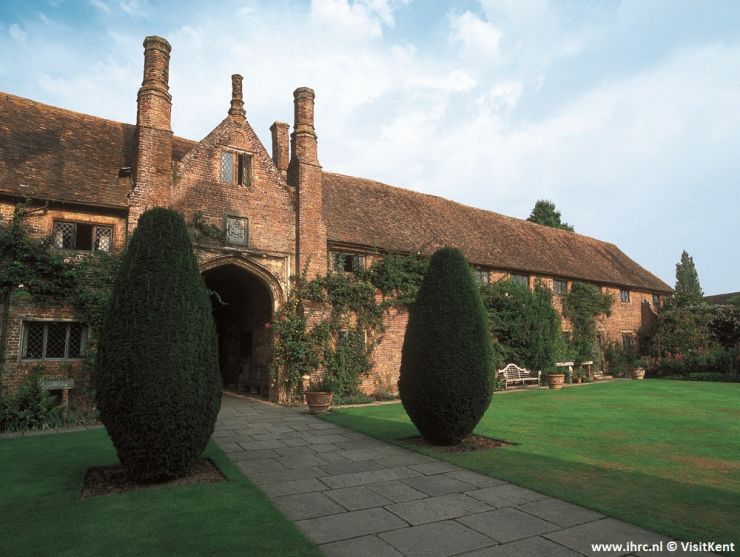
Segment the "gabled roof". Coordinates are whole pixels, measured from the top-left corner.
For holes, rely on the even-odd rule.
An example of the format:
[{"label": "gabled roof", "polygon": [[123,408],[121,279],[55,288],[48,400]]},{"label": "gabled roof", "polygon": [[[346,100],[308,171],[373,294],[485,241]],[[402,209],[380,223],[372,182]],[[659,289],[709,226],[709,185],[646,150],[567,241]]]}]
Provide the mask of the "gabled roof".
[{"label": "gabled roof", "polygon": [[624,286],[659,292],[671,292],[669,286],[626,256],[617,246],[582,235],[552,228],[464,205],[442,198],[395,187],[374,181],[331,173],[323,173],[324,214],[329,241],[371,247],[389,251],[430,253],[442,246],[453,246],[461,249],[473,264],[504,270],[519,270],[540,275],[574,278],[597,283]]},{"label": "gabled roof", "polygon": [[[135,126],[70,111],[0,92],[0,192],[22,196],[33,192],[37,198],[93,205],[126,208],[131,185],[127,177],[119,177],[120,168],[132,166],[135,146],[134,141]],[[192,147],[193,142],[177,137],[173,137],[173,153],[175,160],[181,157]]]}]

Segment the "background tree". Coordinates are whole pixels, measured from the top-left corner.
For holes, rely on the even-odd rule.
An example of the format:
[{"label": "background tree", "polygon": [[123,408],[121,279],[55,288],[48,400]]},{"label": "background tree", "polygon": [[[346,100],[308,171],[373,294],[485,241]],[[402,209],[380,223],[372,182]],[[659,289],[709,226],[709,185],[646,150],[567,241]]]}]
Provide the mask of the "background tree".
[{"label": "background tree", "polygon": [[684,250],[676,267],[676,279],[674,296],[667,299],[658,315],[655,334],[653,338],[653,348],[658,355],[673,354],[685,354],[693,352],[703,352],[707,350],[711,342],[710,325],[712,318],[712,311],[708,303],[704,299],[697,272],[693,260]]},{"label": "background tree", "polygon": [[679,262],[676,266],[676,279],[674,300],[678,306],[690,306],[690,305],[703,303],[704,294],[701,288],[697,272],[692,258],[684,249]]},{"label": "background tree", "polygon": [[455,248],[442,248],[432,256],[416,301],[410,309],[409,321],[403,343],[399,385],[401,400],[410,418],[423,436],[433,443],[444,445],[455,444],[471,433],[490,404],[493,388],[493,376],[495,364],[486,312],[477,286],[464,255]]},{"label": "background tree", "polygon": [[155,208],[143,214],[125,252],[99,336],[94,375],[97,402],[101,418],[116,449],[119,459],[131,477],[141,481],[157,481],[185,475],[204,449],[213,431],[221,399],[221,386],[217,355],[216,333],[206,286],[199,272],[186,226],[180,214],[167,209]]},{"label": "background tree", "polygon": [[555,204],[551,201],[542,199],[537,201],[530,215],[527,220],[536,223],[550,227],[570,231],[574,231],[574,228],[570,225],[561,221],[561,213],[556,210]]}]

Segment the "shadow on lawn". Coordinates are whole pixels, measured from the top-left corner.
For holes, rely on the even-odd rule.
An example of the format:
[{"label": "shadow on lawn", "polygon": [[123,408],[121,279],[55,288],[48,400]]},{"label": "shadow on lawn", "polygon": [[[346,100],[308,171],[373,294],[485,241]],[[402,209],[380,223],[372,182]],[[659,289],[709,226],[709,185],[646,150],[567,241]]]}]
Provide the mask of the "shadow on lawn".
[{"label": "shadow on lawn", "polygon": [[[555,456],[528,453],[526,444],[454,454],[444,454],[431,448],[409,444],[404,439],[420,434],[413,424],[395,419],[376,418],[358,415],[346,416],[336,413],[329,417],[330,421],[412,450],[555,497],[599,511],[613,517],[687,541],[738,542],[736,526],[740,518],[740,509],[737,503],[740,494],[736,491],[699,484],[688,478],[684,480],[663,478],[636,471],[620,469],[608,462],[601,465],[562,459]],[[727,474],[727,483],[737,481],[737,475]],[[553,453],[559,449],[553,444]]]}]

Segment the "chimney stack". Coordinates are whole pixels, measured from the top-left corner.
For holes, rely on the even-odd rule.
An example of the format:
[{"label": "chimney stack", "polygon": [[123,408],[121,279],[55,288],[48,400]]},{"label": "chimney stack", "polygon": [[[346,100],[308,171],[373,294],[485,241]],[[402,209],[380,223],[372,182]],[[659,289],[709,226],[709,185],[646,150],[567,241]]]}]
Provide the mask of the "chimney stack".
[{"label": "chimney stack", "polygon": [[243,78],[240,74],[235,74],[231,76],[232,82],[232,96],[229,114],[233,119],[243,122],[245,119],[245,112],[244,108],[242,84]]},{"label": "chimney stack", "polygon": [[274,163],[280,172],[286,177],[289,161],[289,124],[277,121],[271,125],[270,129],[272,136],[272,158]]},{"label": "chimney stack", "polygon": [[138,93],[137,106],[137,125],[141,127],[147,127],[171,131],[171,99],[168,83],[171,46],[166,39],[156,36],[147,36],[144,41],[144,72],[142,85]]},{"label": "chimney stack", "polygon": [[294,95],[295,118],[292,139],[292,154],[287,174],[288,184],[296,188],[296,241],[297,247],[296,268],[298,272],[305,269],[308,280],[327,274],[327,238],[326,227],[323,217],[323,202],[322,169],[317,158],[317,139],[314,128],[314,90],[303,87],[295,90]]},{"label": "chimney stack", "polygon": [[148,36],[144,41],[144,73],[142,85],[138,92],[137,107],[137,123],[135,135],[136,151],[132,169],[133,189],[129,195],[129,213],[127,230],[129,234],[134,230],[142,213],[149,207],[169,207],[172,202],[171,192],[172,186],[172,149],[171,112],[172,103],[168,85],[169,65],[171,47],[166,39],[156,36]]},{"label": "chimney stack", "polygon": [[315,94],[313,90],[307,87],[302,87],[294,90],[294,131],[292,135],[292,155],[291,160],[298,160],[301,162],[318,164],[317,153],[317,137],[315,133],[314,122],[314,104]]}]

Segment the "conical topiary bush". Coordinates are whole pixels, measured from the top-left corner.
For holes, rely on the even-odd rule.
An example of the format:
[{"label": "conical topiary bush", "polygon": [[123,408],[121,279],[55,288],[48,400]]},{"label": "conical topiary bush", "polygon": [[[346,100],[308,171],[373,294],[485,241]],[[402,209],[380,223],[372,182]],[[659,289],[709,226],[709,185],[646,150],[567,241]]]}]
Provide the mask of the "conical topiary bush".
[{"label": "conical topiary bush", "polygon": [[99,336],[94,372],[97,403],[101,418],[112,440],[121,462],[131,476],[141,481],[158,481],[185,475],[204,449],[213,431],[221,399],[221,385],[218,363],[216,335],[208,292],[199,271],[185,223],[181,215],[171,210],[156,207],[143,214],[125,252]]},{"label": "conical topiary bush", "polygon": [[410,310],[408,324],[403,345],[399,384],[401,400],[410,418],[424,437],[433,443],[443,445],[455,444],[471,433],[490,404],[493,391],[494,361],[488,321],[478,288],[464,255],[455,248],[442,248],[433,254],[416,300]]}]

